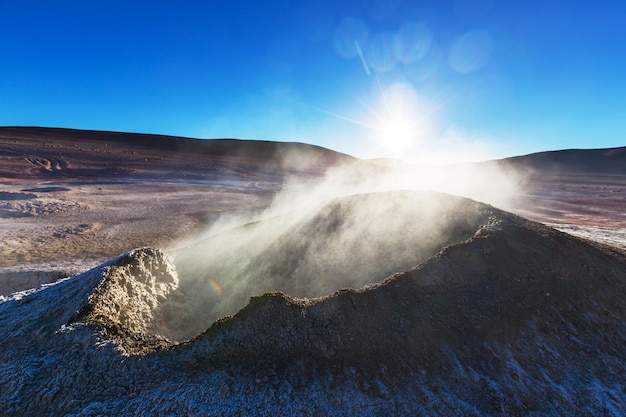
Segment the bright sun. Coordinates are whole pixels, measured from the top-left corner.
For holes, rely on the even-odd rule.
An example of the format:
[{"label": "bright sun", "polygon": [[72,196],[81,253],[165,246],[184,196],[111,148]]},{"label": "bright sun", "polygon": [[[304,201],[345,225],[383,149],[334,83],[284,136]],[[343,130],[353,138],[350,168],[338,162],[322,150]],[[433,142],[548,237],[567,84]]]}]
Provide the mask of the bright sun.
[{"label": "bright sun", "polygon": [[418,150],[420,155],[426,154],[420,149],[427,141],[429,134],[429,117],[433,111],[426,111],[412,86],[402,83],[396,83],[383,90],[379,83],[378,94],[372,106],[362,104],[368,113],[355,118],[321,109],[318,109],[332,116],[362,127],[369,131],[367,137],[374,151],[379,156],[407,160],[412,160]]},{"label": "bright sun", "polygon": [[409,149],[413,144],[416,133],[416,128],[415,123],[403,117],[393,117],[387,121],[382,123],[380,130],[381,138],[384,143],[384,146],[395,152],[400,152]]},{"label": "bright sun", "polygon": [[393,152],[398,158],[400,153],[408,151],[415,146],[418,134],[418,129],[417,122],[419,115],[419,105],[417,96],[415,92],[411,87],[404,84],[395,84],[382,92],[380,99],[379,109],[376,113],[378,139],[383,147]]}]

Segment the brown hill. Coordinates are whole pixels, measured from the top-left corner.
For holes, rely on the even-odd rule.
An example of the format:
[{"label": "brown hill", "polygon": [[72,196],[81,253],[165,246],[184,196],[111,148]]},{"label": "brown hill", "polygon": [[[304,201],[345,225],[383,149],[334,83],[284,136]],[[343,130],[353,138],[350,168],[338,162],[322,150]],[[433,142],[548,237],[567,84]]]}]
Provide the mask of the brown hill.
[{"label": "brown hill", "polygon": [[626,147],[621,147],[617,148],[595,149],[573,149],[534,153],[527,155],[512,157],[486,163],[521,170],[529,170],[538,174],[546,173],[555,174],[575,174],[579,175],[592,174],[617,174],[626,175]]},{"label": "brown hill", "polygon": [[79,180],[83,179],[131,178],[216,180],[228,176],[240,178],[280,180],[286,175],[318,175],[334,164],[355,162],[354,158],[321,147],[299,143],[228,139],[205,140],[159,135],[35,127],[0,127],[0,181]]}]

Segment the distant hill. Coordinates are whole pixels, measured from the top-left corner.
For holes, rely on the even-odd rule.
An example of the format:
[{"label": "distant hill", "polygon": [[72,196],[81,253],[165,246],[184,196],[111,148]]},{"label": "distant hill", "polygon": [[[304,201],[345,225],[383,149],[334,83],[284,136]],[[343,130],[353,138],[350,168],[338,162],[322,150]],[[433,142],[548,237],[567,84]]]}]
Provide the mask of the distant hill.
[{"label": "distant hill", "polygon": [[204,178],[229,174],[254,175],[268,169],[273,170],[270,175],[294,174],[320,174],[332,165],[356,162],[356,158],[321,147],[297,142],[278,142],[255,140],[221,139],[206,140],[160,135],[38,127],[0,127],[0,157],[2,161],[0,168],[0,178],[33,179],[40,177],[59,179],[70,178],[118,177],[144,175],[160,175]]},{"label": "distant hill", "polygon": [[524,169],[537,172],[572,174],[626,174],[626,147],[620,147],[616,148],[596,149],[574,149],[542,152],[526,155],[507,158],[495,161],[490,161],[485,164],[495,164],[516,169]]},{"label": "distant hill", "polygon": [[[262,173],[269,169],[272,175],[295,174],[320,175],[333,165],[360,163],[382,169],[392,166],[398,169],[398,163],[391,160],[378,160],[362,161],[349,155],[314,145],[295,142],[279,142],[262,140],[220,139],[198,139],[163,135],[39,127],[0,127],[0,178],[19,179],[35,179],[42,176],[56,179],[69,178],[122,177],[135,175],[159,175],[208,178],[228,174],[249,175]],[[541,174],[626,174],[626,147],[601,149],[575,149],[541,152],[472,164],[456,165],[456,169],[471,166],[488,167],[492,166]]]}]

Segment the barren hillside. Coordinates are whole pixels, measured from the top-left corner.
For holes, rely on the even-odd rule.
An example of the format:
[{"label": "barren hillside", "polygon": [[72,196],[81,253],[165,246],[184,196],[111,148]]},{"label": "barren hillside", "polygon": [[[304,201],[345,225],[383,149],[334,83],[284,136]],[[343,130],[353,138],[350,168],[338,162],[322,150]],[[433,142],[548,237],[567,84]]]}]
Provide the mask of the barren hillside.
[{"label": "barren hillside", "polygon": [[157,135],[66,129],[27,127],[0,127],[0,181],[63,181],[120,179],[201,180],[217,180],[227,177],[250,181],[279,181],[287,175],[319,175],[332,165],[353,161],[352,157],[319,147],[300,143],[286,143],[252,140],[223,139],[205,140]]}]

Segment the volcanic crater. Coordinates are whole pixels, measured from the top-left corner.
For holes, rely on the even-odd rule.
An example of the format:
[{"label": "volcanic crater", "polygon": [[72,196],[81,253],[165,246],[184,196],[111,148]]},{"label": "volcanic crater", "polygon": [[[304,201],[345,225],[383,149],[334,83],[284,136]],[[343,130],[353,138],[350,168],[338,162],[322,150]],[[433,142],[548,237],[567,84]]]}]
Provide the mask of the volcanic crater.
[{"label": "volcanic crater", "polygon": [[432,192],[397,191],[354,195],[335,199],[317,207],[291,212],[240,226],[175,250],[171,252],[181,280],[181,288],[200,312],[201,322],[209,323],[243,308],[251,296],[278,291],[299,299],[320,298],[346,288],[356,289],[381,282],[393,274],[406,271],[435,255],[445,247],[463,242],[497,221],[498,212],[494,208],[461,198]]},{"label": "volcanic crater", "polygon": [[[238,415],[253,410],[259,414],[285,413],[349,415],[355,413],[496,415],[547,414],[621,415],[624,411],[626,313],[617,294],[626,291],[626,258],[621,251],[579,239],[475,201],[440,194],[411,192],[390,192],[344,197],[306,213],[261,221],[219,234],[173,252],[181,277],[163,250],[137,249],[85,273],[29,293],[17,293],[0,303],[1,398],[5,398],[7,416],[28,413],[128,414],[145,415],[171,409],[173,414],[201,414],[209,408],[222,415]],[[201,289],[208,275],[222,288],[219,298]],[[378,214],[389,214],[388,226],[379,228]],[[313,285],[316,278],[334,283],[334,287]],[[365,222],[368,234],[361,234],[355,224]],[[364,205],[375,208],[359,213]]]}]

